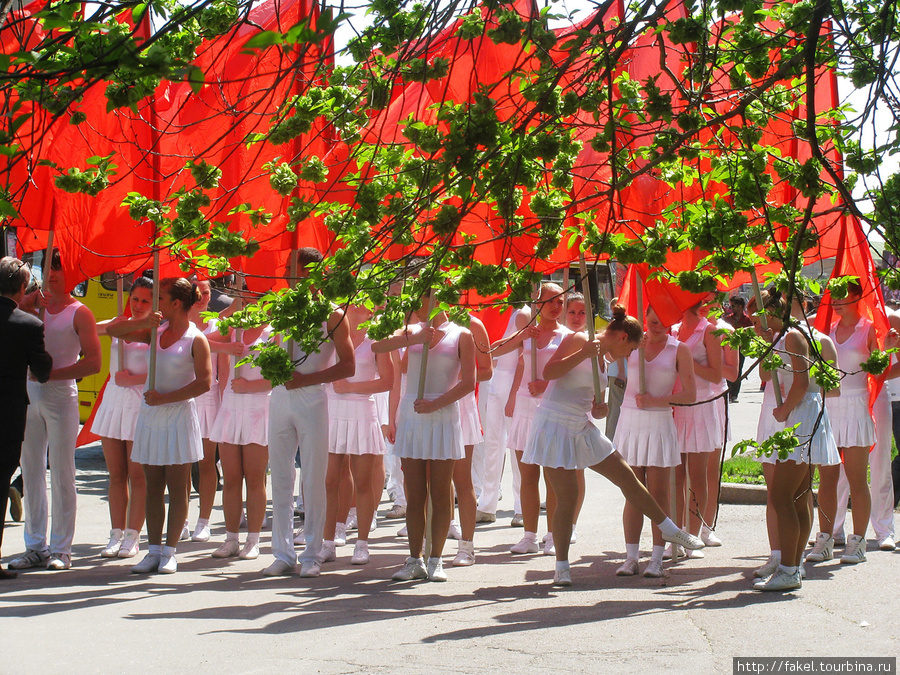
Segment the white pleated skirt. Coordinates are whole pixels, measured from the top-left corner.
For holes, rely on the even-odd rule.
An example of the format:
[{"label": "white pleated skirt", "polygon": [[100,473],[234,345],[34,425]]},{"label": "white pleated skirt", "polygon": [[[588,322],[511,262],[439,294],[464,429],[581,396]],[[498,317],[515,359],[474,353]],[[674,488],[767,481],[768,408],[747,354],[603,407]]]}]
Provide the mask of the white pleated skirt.
[{"label": "white pleated skirt", "polygon": [[840,396],[827,399],[827,407],[832,429],[836,443],[839,448],[850,447],[872,447],[876,442],[874,421],[869,408],[869,394],[867,390],[859,391],[842,392]]},{"label": "white pleated skirt", "polygon": [[516,399],[515,409],[508,435],[507,446],[516,451],[524,451],[528,440],[536,412],[541,402],[540,398],[519,394]]},{"label": "white pleated skirt", "polygon": [[[722,426],[715,400],[698,405],[674,407],[674,419],[677,432],[678,446],[681,453],[709,453],[721,448],[723,435]],[[698,394],[698,396],[708,397],[708,394]]]},{"label": "white pleated skirt", "polygon": [[329,416],[329,452],[344,455],[383,455],[387,451],[380,423],[376,401],[372,397],[331,395],[328,402]]},{"label": "white pleated skirt", "polygon": [[539,465],[544,467],[574,470],[589,468],[603,461],[615,451],[614,445],[604,434],[596,421],[588,413],[557,405],[545,401],[537,410],[533,421],[531,434],[524,450],[522,459],[523,463]]},{"label": "white pleated skirt", "polygon": [[207,437],[213,442],[240,445],[255,444],[268,446],[268,415],[270,392],[238,394],[229,389],[225,391],[218,413]]},{"label": "white pleated skirt", "polygon": [[614,440],[617,450],[631,467],[673,467],[682,464],[674,418],[671,410],[649,410],[627,407],[622,407],[616,428]]},{"label": "white pleated skirt", "polygon": [[115,384],[111,378],[107,385],[92,424],[91,431],[100,437],[133,442],[139,413],[143,399],[143,386],[131,387],[122,387]]},{"label": "white pleated skirt", "polygon": [[474,392],[471,392],[459,400],[462,436],[464,446],[473,446],[481,443],[484,439],[480,417],[478,411],[477,400]]},{"label": "white pleated skirt", "polygon": [[210,389],[199,397],[194,398],[196,404],[198,417],[202,438],[209,438],[221,404],[221,398],[218,384],[214,379]]},{"label": "white pleated skirt", "polygon": [[433,413],[423,414],[416,413],[413,407],[415,396],[404,396],[399,403],[396,438],[393,450],[394,455],[401,458],[427,460],[457,460],[465,457],[458,402],[448,405]]},{"label": "white pleated skirt", "polygon": [[136,463],[155,466],[162,466],[186,464],[198,461],[203,457],[202,440],[194,399],[181,402],[157,406],[142,404],[138,418],[131,458]]},{"label": "white pleated skirt", "polygon": [[767,406],[762,407],[757,442],[764,441],[777,431],[799,424],[794,433],[800,445],[784,458],[779,458],[777,453],[761,457],[760,462],[771,463],[790,461],[807,464],[829,466],[840,464],[841,460],[830,422],[828,409],[819,417],[822,407],[822,399],[818,393],[808,393],[793,410],[786,423],[777,422],[772,414],[773,407]]}]

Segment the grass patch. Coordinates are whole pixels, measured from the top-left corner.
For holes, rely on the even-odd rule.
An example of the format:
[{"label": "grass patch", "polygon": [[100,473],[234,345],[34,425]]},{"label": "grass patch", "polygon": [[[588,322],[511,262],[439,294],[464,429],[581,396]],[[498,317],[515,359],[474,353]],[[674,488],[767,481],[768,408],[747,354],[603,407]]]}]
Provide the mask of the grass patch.
[{"label": "grass patch", "polygon": [[750,458],[739,456],[725,460],[723,467],[722,481],[730,483],[750,484],[757,485],[765,485],[765,480],[763,476],[762,464]]}]

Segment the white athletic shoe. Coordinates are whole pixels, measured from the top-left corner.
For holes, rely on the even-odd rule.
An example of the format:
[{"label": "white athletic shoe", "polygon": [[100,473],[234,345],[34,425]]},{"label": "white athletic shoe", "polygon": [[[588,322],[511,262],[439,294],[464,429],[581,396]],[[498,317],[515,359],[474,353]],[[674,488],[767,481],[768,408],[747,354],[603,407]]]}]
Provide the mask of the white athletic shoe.
[{"label": "white athletic shoe", "polygon": [[160,563],[160,555],[155,553],[147,553],[143,559],[138,563],[131,567],[131,573],[136,574],[148,574],[158,571]]},{"label": "white athletic shoe", "polygon": [[878,540],[877,544],[879,549],[883,551],[893,551],[897,548],[895,540],[892,536],[886,536],[885,538]]},{"label": "white athletic shoe", "polygon": [[268,577],[287,576],[294,574],[296,566],[279,559],[275,559],[271,564],[262,571],[263,575]]},{"label": "white athletic shoe", "polygon": [[211,534],[210,528],[208,524],[204,525],[198,523],[195,528],[194,532],[191,536],[191,540],[195,542],[205,542],[209,541]]},{"label": "white athletic shoe", "polygon": [[448,534],[449,538],[457,540],[462,540],[462,533],[458,523],[455,519],[451,521]]},{"label": "white athletic shoe", "polygon": [[780,560],[771,555],[770,555],[766,563],[762,566],[754,571],[754,577],[764,579],[766,579],[776,572],[780,564]]},{"label": "white athletic shoe", "polygon": [[321,570],[320,563],[316,560],[302,560],[299,575],[302,578],[314,578],[320,576]]},{"label": "white athletic shoe", "polygon": [[556,552],[552,533],[548,533],[544,539],[543,548],[543,554],[550,556],[555,556]]},{"label": "white athletic shoe", "polygon": [[458,546],[458,551],[452,562],[452,566],[472,566],[475,562],[475,555],[474,542],[472,541],[467,542],[460,540]]},{"label": "white athletic shoe", "polygon": [[815,544],[810,552],[806,554],[805,559],[810,562],[822,562],[833,559],[834,538],[826,532],[819,532],[816,537]]},{"label": "white athletic shoe", "polygon": [[705,545],[711,547],[717,547],[722,545],[722,540],[718,537],[714,531],[704,524],[701,529],[701,533],[700,537]]},{"label": "white athletic shoe", "polygon": [[174,574],[177,570],[177,561],[175,555],[169,556],[161,556],[158,567],[158,572],[164,574]]},{"label": "white athletic shoe", "polygon": [[370,558],[368,546],[361,542],[357,541],[350,561],[352,565],[364,565],[368,563]]},{"label": "white athletic shoe", "polygon": [[662,560],[657,560],[652,557],[644,569],[643,576],[646,578],[659,578],[663,577],[663,573]]},{"label": "white athletic shoe", "polygon": [[841,564],[858,564],[866,561],[866,548],[867,544],[865,538],[859,535],[851,534],[847,539],[845,551],[840,560]]},{"label": "white athletic shoe", "polygon": [[787,591],[800,589],[802,585],[799,570],[791,574],[778,570],[772,576],[767,579],[758,581],[754,584],[754,589],[762,592],[773,591]]},{"label": "white athletic shoe", "polygon": [[336,560],[335,542],[323,542],[323,544],[319,554],[319,558],[322,563],[328,562],[332,562]]},{"label": "white athletic shoe", "polygon": [[47,565],[47,569],[53,571],[61,571],[70,569],[72,565],[71,561],[71,557],[69,554],[59,553],[52,553],[49,561]]},{"label": "white athletic shoe", "polygon": [[217,558],[223,558],[234,557],[238,555],[240,551],[240,545],[238,539],[227,539],[212,553],[212,557]]},{"label": "white athletic shoe", "polygon": [[433,557],[428,560],[426,568],[428,579],[433,582],[446,582],[448,579],[447,574],[443,571],[442,560],[440,557]]},{"label": "white athletic shoe", "polygon": [[341,547],[346,545],[347,533],[348,528],[346,524],[338,522],[340,523],[336,523],[334,541],[335,547]]},{"label": "white athletic shoe", "polygon": [[422,558],[407,557],[406,561],[403,567],[392,575],[392,579],[396,581],[408,581],[428,578],[428,573],[426,569],[425,564]]},{"label": "white athletic shoe", "polygon": [[553,586],[562,587],[568,587],[572,586],[571,573],[570,568],[562,570],[556,570],[554,574]]},{"label": "white athletic shoe", "polygon": [[122,544],[124,533],[122,529],[110,529],[110,537],[106,546],[100,553],[101,557],[108,558],[117,557]]},{"label": "white athletic shoe", "polygon": [[663,535],[663,539],[674,544],[676,544],[688,550],[698,550],[705,547],[703,540],[696,536],[684,530],[680,530],[669,536]]},{"label": "white athletic shoe", "polygon": [[637,559],[631,558],[627,558],[624,562],[616,571],[616,576],[636,576],[639,572],[639,563]]},{"label": "white athletic shoe", "polygon": [[257,543],[246,542],[238,555],[239,559],[250,560],[256,560],[259,556],[259,547]]},{"label": "white athletic shoe", "polygon": [[510,548],[510,552],[514,554],[535,554],[540,552],[541,548],[536,540],[529,537],[523,537],[519,542]]},{"label": "white athletic shoe", "polygon": [[126,529],[124,535],[117,557],[122,558],[131,558],[136,556],[140,549],[139,543],[140,541],[140,532],[132,529]]}]

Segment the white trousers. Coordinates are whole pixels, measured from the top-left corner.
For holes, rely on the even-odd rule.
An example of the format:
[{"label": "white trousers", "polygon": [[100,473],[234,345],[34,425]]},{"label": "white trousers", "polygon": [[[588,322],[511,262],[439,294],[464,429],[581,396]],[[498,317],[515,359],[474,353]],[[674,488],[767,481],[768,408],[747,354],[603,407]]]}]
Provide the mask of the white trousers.
[{"label": "white trousers", "polygon": [[[77,389],[74,382],[53,382],[44,384],[28,381],[27,386],[30,403],[27,414],[25,433],[20,462],[23,477],[25,512],[24,542],[29,550],[71,555],[76,519],[77,496],[76,491],[75,449],[79,422]],[[47,480],[46,474],[49,457],[52,519],[49,542],[47,538],[48,518]]]},{"label": "white trousers", "polygon": [[390,495],[393,495],[393,500],[396,505],[406,508],[407,504],[405,493],[404,480],[400,458],[394,455],[392,451],[393,445],[386,442],[387,451],[384,457],[384,463],[387,476],[387,490]]},{"label": "white trousers", "polygon": [[[477,447],[473,461],[473,472],[478,469],[481,489],[477,507],[479,511],[493,514],[497,512],[507,444],[507,440],[511,419],[505,416],[505,408],[512,380],[504,374],[497,373],[492,381],[484,399],[484,412],[482,416],[484,432],[484,442]],[[517,500],[519,489],[514,489]]]},{"label": "white trousers", "polygon": [[[892,408],[888,392],[884,387],[872,406],[876,432],[876,441],[874,449],[869,453],[870,476],[871,512],[870,520],[876,539],[881,540],[889,536],[894,537],[894,521],[893,515],[894,498],[891,468],[892,426]],[[837,495],[837,509],[834,530],[834,534],[843,534],[850,491],[842,464],[840,471]]]},{"label": "white trousers", "polygon": [[281,386],[274,388],[270,398],[268,435],[273,509],[272,550],[275,557],[293,566],[298,561],[293,542],[294,507],[294,488],[296,477],[295,457],[299,446],[301,462],[301,480],[305,517],[304,528],[305,548],[298,558],[302,561],[315,560],[322,546],[326,506],[325,482],[328,459],[328,432],[329,426],[326,394],[323,386],[306,387],[289,391]]}]

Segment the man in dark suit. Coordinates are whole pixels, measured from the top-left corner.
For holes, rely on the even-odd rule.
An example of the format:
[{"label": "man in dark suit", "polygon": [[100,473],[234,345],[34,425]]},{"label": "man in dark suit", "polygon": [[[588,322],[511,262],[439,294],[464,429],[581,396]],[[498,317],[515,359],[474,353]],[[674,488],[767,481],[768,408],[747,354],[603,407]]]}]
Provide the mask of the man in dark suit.
[{"label": "man in dark suit", "polygon": [[[43,324],[38,318],[19,309],[18,304],[23,298],[30,279],[30,269],[21,261],[12,257],[3,257],[0,261],[0,428],[4,429],[0,443],[0,524],[0,547],[6,517],[10,479],[18,466],[24,434],[28,397],[25,385],[30,368],[31,377],[43,383],[48,380],[52,366],[52,359],[44,347]],[[0,569],[0,580],[14,578],[18,574],[14,571]]]}]

